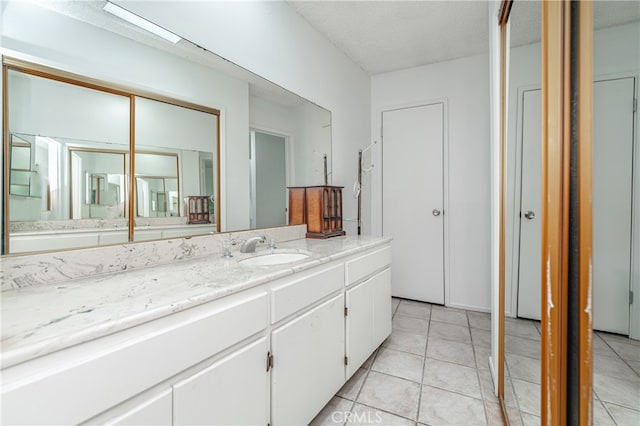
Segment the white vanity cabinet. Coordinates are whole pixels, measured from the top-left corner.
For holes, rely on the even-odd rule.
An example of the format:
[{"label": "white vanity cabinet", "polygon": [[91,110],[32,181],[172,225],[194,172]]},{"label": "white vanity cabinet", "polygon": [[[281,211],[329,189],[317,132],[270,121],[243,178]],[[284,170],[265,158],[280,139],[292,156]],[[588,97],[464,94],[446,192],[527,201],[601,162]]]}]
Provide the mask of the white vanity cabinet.
[{"label": "white vanity cabinet", "polygon": [[272,373],[272,425],[307,425],[344,383],[344,295],[341,293],[283,326],[272,332],[272,348],[274,356],[274,363]]},{"label": "white vanity cabinet", "polygon": [[175,425],[255,425],[268,423],[268,390],[269,384],[266,363],[268,349],[266,336],[226,356],[212,365],[173,386],[173,420]]},{"label": "white vanity cabinet", "polygon": [[138,326],[20,364],[2,370],[2,424],[50,424],[107,423],[131,409],[127,400],[137,397],[173,377],[178,377],[184,372],[253,336],[266,333],[267,305],[267,291],[257,288],[185,310]]},{"label": "white vanity cabinet", "polygon": [[296,425],[309,423],[341,387],[391,332],[390,245],[384,244],[365,252],[330,261],[239,292],[104,336],[2,369],[1,424],[88,424],[141,425],[150,424]]},{"label": "white vanity cabinet", "polygon": [[347,378],[351,377],[371,354],[391,333],[391,275],[390,271],[391,255],[390,246],[347,262],[346,267],[347,286],[346,295],[346,306],[347,310],[346,325],[346,332]]},{"label": "white vanity cabinet", "polygon": [[171,389],[167,389],[162,392],[147,399],[140,403],[136,404],[130,409],[112,419],[107,420],[105,424],[117,426],[163,426],[172,424],[172,393]]}]

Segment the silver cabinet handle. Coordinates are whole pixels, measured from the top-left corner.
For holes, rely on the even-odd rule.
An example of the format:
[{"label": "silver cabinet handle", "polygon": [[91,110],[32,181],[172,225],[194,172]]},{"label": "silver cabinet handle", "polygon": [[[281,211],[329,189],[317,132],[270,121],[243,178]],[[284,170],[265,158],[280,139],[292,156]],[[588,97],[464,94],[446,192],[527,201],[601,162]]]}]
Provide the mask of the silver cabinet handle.
[{"label": "silver cabinet handle", "polygon": [[535,218],[535,213],[532,211],[526,211],[524,214],[524,216],[525,218],[530,220],[534,218]]},{"label": "silver cabinet handle", "polygon": [[433,216],[439,216],[441,213],[441,211],[437,209],[434,209],[432,212]]}]

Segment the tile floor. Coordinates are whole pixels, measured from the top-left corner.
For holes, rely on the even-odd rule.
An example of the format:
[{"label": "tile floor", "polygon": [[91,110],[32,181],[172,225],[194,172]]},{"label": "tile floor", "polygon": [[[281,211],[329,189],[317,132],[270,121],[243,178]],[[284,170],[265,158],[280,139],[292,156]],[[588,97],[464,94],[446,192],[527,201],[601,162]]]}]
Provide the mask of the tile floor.
[{"label": "tile floor", "polygon": [[[490,315],[394,298],[393,333],[314,419],[312,425],[357,424],[388,425],[503,425],[497,398],[493,394],[493,387],[488,364],[490,352]],[[594,425],[640,425],[640,343],[617,335],[597,332],[594,341]],[[511,425],[539,425],[540,366],[540,333],[537,321],[506,319],[506,369],[505,397]]]}]

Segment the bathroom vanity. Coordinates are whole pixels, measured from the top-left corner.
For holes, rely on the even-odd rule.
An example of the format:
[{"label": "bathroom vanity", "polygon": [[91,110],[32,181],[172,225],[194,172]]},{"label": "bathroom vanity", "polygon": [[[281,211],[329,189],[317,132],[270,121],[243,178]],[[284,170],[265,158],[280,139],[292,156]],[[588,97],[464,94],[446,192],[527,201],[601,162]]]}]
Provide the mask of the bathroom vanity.
[{"label": "bathroom vanity", "polygon": [[117,273],[96,275],[39,287],[13,289],[3,292],[2,305],[2,424],[270,424],[308,424],[323,407],[391,332],[390,239],[373,237],[340,237],[327,240],[297,240],[278,243],[276,253],[302,253],[309,256],[297,262],[264,266],[248,266],[241,261],[248,257],[264,255],[267,250],[253,254],[235,253],[232,259],[222,259],[219,253]]}]

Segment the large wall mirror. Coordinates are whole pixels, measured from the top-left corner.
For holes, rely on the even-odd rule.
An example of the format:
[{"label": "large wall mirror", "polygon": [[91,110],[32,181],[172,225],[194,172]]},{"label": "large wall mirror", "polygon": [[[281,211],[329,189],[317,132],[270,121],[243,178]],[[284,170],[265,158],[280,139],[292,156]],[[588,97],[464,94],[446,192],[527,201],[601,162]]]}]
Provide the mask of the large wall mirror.
[{"label": "large wall mirror", "polygon": [[[324,184],[326,163],[327,179],[331,183],[331,113],[185,40],[171,44],[104,11],[105,0],[76,2],[3,2],[3,61],[10,64],[3,77],[7,86],[4,136],[5,164],[11,165],[4,175],[4,254],[83,247],[287,225],[286,187]],[[73,43],[83,36],[100,38],[105,55],[84,57],[81,65],[69,59],[75,54]],[[207,198],[209,223],[187,223],[187,197]],[[70,34],[65,44],[46,36],[48,31],[59,35],[61,27]],[[32,22],[29,26],[18,26],[15,22]],[[261,179],[265,174],[278,179]],[[149,67],[147,74],[137,71]]]},{"label": "large wall mirror", "polygon": [[[638,116],[634,111],[634,100],[638,97],[640,70],[640,9],[635,2],[597,2],[593,2],[593,235],[593,412],[594,424],[626,424],[625,419],[638,418],[637,390],[640,379],[640,320],[640,304],[631,304],[629,294],[640,286],[640,258],[637,254],[640,247],[640,205],[637,201],[640,194],[640,148],[637,131],[640,127]],[[541,259],[542,255],[541,186],[542,107],[541,102],[541,48],[540,39],[541,3],[515,0],[511,8],[507,116],[506,261],[504,345],[505,364],[504,399],[510,424],[540,423],[541,406]]]}]

